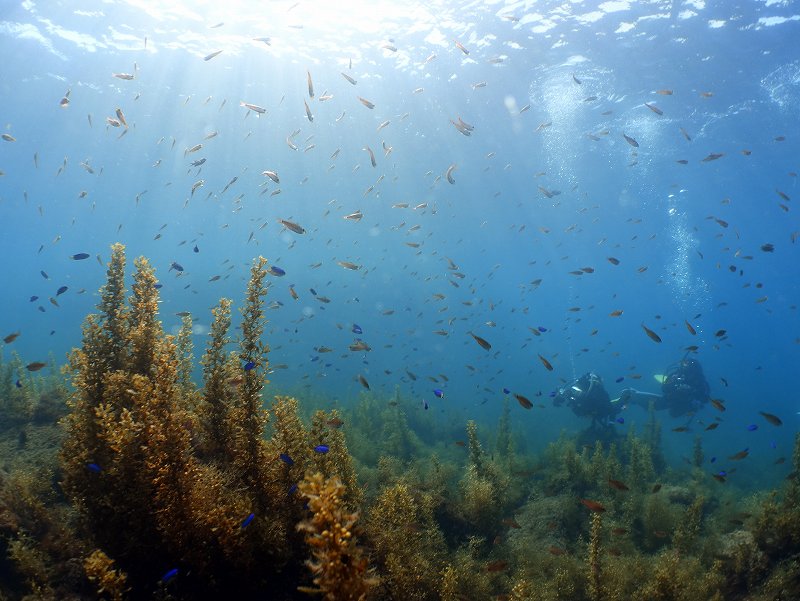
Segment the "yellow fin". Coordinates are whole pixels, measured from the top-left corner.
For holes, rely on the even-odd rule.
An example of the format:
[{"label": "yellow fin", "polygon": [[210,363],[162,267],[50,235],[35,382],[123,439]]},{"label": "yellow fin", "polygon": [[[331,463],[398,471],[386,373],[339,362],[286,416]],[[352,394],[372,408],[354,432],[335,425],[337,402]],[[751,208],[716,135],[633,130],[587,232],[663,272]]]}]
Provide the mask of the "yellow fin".
[{"label": "yellow fin", "polygon": [[667,376],[662,374],[654,374],[653,377],[658,383],[663,384],[664,382],[667,378]]}]

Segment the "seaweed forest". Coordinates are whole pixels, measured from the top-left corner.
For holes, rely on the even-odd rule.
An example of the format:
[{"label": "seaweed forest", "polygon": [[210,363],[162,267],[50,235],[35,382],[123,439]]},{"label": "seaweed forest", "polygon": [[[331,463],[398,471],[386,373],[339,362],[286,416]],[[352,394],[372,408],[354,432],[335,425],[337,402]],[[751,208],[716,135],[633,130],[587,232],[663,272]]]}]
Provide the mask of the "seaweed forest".
[{"label": "seaweed forest", "polygon": [[[696,438],[691,465],[670,466],[661,454],[660,427],[653,411],[643,427],[609,439],[590,441],[563,436],[536,455],[513,428],[509,402],[491,432],[468,420],[445,432],[399,392],[387,399],[366,390],[348,407],[333,407],[321,397],[291,398],[269,389],[269,341],[264,339],[267,259],[254,260],[238,321],[231,299],[218,301],[205,349],[193,349],[191,316],[175,336],[166,334],[159,319],[159,284],[146,258],[136,259],[131,287],[127,289],[125,247],[115,244],[96,313],[85,318],[82,345],[71,353],[62,373],[26,370],[22,358],[12,353],[0,365],[0,600],[289,599],[432,601],[480,600],[549,601],[800,599],[800,435],[795,440],[792,472],[779,490],[745,494],[700,468],[704,461],[701,439]],[[202,369],[202,384],[193,380],[196,363]]]}]

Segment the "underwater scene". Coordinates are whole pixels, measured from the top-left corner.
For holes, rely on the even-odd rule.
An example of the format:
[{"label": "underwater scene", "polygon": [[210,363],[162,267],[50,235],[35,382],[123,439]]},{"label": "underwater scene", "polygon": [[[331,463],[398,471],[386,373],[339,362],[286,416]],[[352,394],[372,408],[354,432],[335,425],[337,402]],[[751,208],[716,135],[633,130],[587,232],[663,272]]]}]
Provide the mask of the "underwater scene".
[{"label": "underwater scene", "polygon": [[800,316],[800,190],[800,5],[792,0],[412,1],[6,0],[0,8],[0,250],[3,260],[0,360],[0,600],[179,600],[210,599],[416,601],[800,600]]}]

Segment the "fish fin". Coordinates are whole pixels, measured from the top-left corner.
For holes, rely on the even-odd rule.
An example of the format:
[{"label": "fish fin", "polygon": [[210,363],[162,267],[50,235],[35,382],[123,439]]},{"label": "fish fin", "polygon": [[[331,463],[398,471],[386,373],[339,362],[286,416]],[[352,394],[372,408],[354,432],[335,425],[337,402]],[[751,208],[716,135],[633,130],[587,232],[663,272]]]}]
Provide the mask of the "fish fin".
[{"label": "fish fin", "polygon": [[667,376],[663,374],[654,374],[653,377],[658,383],[663,384],[667,378]]}]

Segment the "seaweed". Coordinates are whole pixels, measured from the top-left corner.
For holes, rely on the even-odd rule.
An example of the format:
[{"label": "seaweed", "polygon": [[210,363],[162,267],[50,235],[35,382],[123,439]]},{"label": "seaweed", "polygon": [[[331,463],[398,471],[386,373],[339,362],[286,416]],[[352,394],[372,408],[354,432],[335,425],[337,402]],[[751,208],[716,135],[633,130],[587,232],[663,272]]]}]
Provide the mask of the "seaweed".
[{"label": "seaweed", "polygon": [[326,479],[318,472],[303,480],[299,485],[300,493],[307,498],[312,517],[299,523],[297,529],[305,534],[306,543],[311,547],[313,558],[306,562],[312,574],[315,587],[300,587],[301,591],[314,594],[321,594],[326,601],[361,601],[365,599],[369,591],[378,581],[370,571],[367,558],[362,549],[356,545],[355,527],[359,515],[347,511],[343,497],[345,486],[336,477]]},{"label": "seaweed", "polygon": [[[641,436],[631,426],[625,435],[562,436],[537,455],[524,450],[505,400],[493,440],[476,421],[438,423],[397,391],[388,399],[366,390],[350,403],[333,403],[309,393],[297,399],[268,389],[269,345],[263,340],[266,258],[253,261],[242,310],[240,335],[232,337],[233,301],[220,299],[201,360],[202,384],[193,383],[192,319],[185,317],[176,337],[165,334],[158,317],[159,293],[155,271],[145,258],[135,260],[131,290],[125,289],[125,247],[114,245],[97,313],[85,319],[81,346],[68,355],[71,392],[54,370],[41,376],[23,372],[20,356],[0,363],[0,406],[12,415],[0,435],[4,461],[0,475],[0,595],[6,598],[200,599],[226,597],[301,599],[312,593],[327,599],[416,600],[514,599],[552,601],[736,599],[747,589],[752,599],[800,598],[796,560],[800,551],[800,435],[794,440],[794,469],[780,489],[746,498],[733,478],[724,487],[702,470],[704,450],[696,438],[690,467],[668,468],[660,448],[661,426],[652,410]],[[69,412],[57,426],[54,421],[65,407]]]}]

